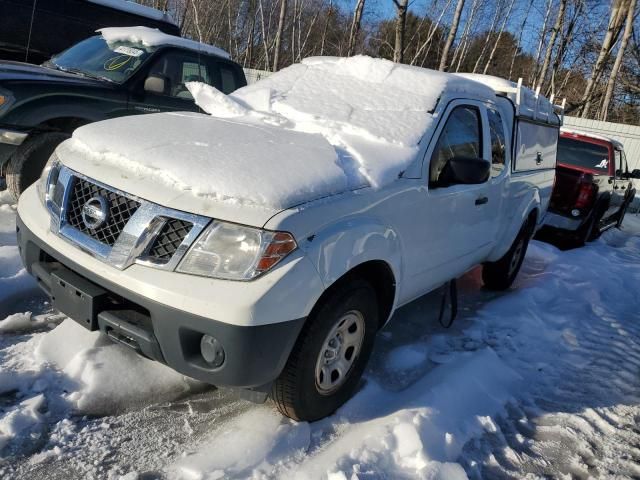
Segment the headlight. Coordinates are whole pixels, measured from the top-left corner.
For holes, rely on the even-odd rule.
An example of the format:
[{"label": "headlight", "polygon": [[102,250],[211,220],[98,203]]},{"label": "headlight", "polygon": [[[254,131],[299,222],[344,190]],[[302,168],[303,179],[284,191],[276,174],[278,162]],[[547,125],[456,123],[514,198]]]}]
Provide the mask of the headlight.
[{"label": "headlight", "polygon": [[36,185],[39,197],[43,205],[51,209],[52,207],[59,212],[60,208],[62,191],[58,187],[58,177],[60,169],[60,164],[55,152],[47,162]]},{"label": "headlight", "polygon": [[12,103],[13,103],[14,99],[13,95],[8,91],[1,88],[0,89],[0,113],[9,108]]},{"label": "headlight", "polygon": [[224,222],[214,221],[201,235],[185,256],[178,267],[179,272],[232,280],[249,280],[269,270],[290,253],[298,247],[291,234],[284,232],[275,232]]}]

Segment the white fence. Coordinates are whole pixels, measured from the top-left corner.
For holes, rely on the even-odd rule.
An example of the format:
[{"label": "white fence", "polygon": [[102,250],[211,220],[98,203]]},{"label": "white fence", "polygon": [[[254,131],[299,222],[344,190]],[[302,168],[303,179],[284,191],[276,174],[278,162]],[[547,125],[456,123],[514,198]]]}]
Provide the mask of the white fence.
[{"label": "white fence", "polygon": [[268,71],[252,69],[248,68],[244,68],[245,75],[248,83],[250,85],[258,81],[271,75],[273,72]]}]

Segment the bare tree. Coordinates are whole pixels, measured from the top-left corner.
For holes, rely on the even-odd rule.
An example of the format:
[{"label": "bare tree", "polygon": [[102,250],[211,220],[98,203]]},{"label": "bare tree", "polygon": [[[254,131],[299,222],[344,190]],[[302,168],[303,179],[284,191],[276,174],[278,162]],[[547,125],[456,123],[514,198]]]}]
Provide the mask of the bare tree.
[{"label": "bare tree", "polygon": [[629,0],[627,8],[627,13],[624,32],[622,38],[611,73],[609,77],[600,115],[600,119],[606,121],[608,116],[612,97],[618,74],[621,66],[625,51],[633,30],[633,25],[635,16],[636,0]]},{"label": "bare tree", "polygon": [[512,0],[510,4],[497,37],[494,44],[493,48],[483,70],[483,74],[487,74],[488,69],[492,62],[497,49],[504,31],[507,21],[510,17],[511,12],[514,6],[515,0]]},{"label": "bare tree", "polygon": [[488,31],[486,38],[481,51],[477,58],[473,68],[472,73],[476,73],[480,64],[481,60],[484,56],[486,50],[489,44],[491,37],[491,32],[494,31],[496,25],[499,17],[502,6],[502,0],[498,0],[492,22],[491,26]]},{"label": "bare tree", "polygon": [[559,8],[555,23],[552,29],[550,38],[547,47],[542,67],[539,73],[538,78],[536,83],[538,87],[541,87],[545,79],[550,62],[552,53],[555,46],[556,39],[558,34],[562,28],[567,5],[567,0],[560,0]]},{"label": "bare tree", "polygon": [[512,57],[508,75],[507,78],[511,80],[513,73],[516,58],[519,53],[522,40],[523,33],[528,19],[531,8],[533,6],[534,0],[530,0],[526,11],[519,29],[518,39]]},{"label": "bare tree", "polygon": [[529,79],[529,84],[532,84],[535,80],[537,76],[539,63],[542,50],[546,36],[547,30],[547,26],[550,16],[553,3],[553,0],[548,0],[547,6],[544,19],[542,26],[534,64],[534,69]]},{"label": "bare tree", "polygon": [[445,43],[441,57],[439,68],[440,71],[445,71],[447,68],[447,63],[448,59],[449,51],[455,39],[457,32],[459,24],[462,11],[464,7],[465,0],[458,0],[458,2],[454,14],[451,27]]},{"label": "bare tree", "polygon": [[347,52],[347,56],[351,56],[354,52],[357,39],[360,31],[362,18],[365,5],[365,0],[358,0],[354,11],[353,20],[351,26],[349,37]]},{"label": "bare tree", "polygon": [[277,31],[276,34],[274,51],[273,70],[274,72],[278,70],[279,66],[279,59],[281,51],[283,33],[287,10],[287,0],[280,0],[280,12]]},{"label": "bare tree", "polygon": [[408,6],[408,0],[392,0],[396,8],[396,20],[395,35],[394,56],[393,61],[397,63],[402,63],[404,60],[404,47],[406,23],[406,18]]},{"label": "bare tree", "polygon": [[436,22],[432,24],[426,39],[416,51],[411,61],[411,65],[415,65],[418,59],[422,54],[426,48],[430,45],[437,30],[440,24],[442,18],[446,12],[452,0],[448,0],[445,6],[442,10]]},{"label": "bare tree", "polygon": [[605,65],[607,59],[617,39],[623,14],[622,8],[624,0],[614,0],[611,7],[610,18],[607,31],[603,40],[599,55],[595,63],[590,77],[581,100],[581,115],[583,119],[588,116],[596,84],[600,77]]}]

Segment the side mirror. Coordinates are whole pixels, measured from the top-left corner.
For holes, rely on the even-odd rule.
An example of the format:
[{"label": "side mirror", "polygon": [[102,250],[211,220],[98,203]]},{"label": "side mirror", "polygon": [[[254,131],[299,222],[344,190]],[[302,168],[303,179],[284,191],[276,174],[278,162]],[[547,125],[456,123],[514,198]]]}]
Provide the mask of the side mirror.
[{"label": "side mirror", "polygon": [[480,158],[468,157],[452,157],[445,165],[440,175],[437,187],[444,187],[459,184],[480,184],[486,182],[489,178],[491,170],[491,162]]},{"label": "side mirror", "polygon": [[144,90],[148,92],[159,94],[165,94],[168,86],[168,80],[165,76],[154,74],[150,74],[146,79],[144,83]]},{"label": "side mirror", "polygon": [[640,179],[640,169],[635,169],[631,172],[630,177],[636,179]]}]

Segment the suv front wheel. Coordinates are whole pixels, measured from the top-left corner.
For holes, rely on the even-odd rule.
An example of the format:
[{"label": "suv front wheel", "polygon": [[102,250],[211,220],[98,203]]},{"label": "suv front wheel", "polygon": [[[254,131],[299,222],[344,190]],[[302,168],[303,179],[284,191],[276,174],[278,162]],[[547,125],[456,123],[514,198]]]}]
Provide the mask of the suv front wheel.
[{"label": "suv front wheel", "polygon": [[7,165],[6,176],[7,187],[16,200],[33,183],[38,180],[47,162],[58,145],[70,136],[62,132],[47,132],[30,136],[26,140],[15,152],[11,157]]},{"label": "suv front wheel", "polygon": [[372,351],[378,324],[378,309],[375,291],[366,281],[354,279],[341,284],[317,305],[308,319],[295,345],[283,371],[272,387],[271,397],[282,414],[299,421],[313,421],[330,415],[354,394]]}]

